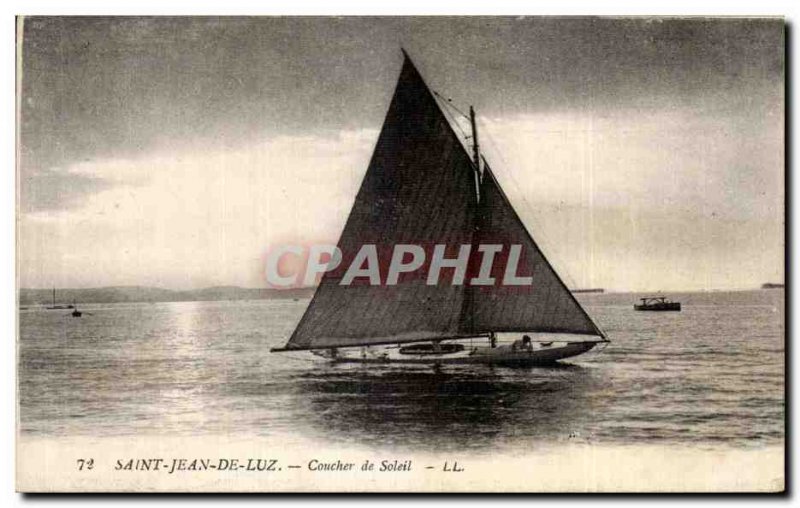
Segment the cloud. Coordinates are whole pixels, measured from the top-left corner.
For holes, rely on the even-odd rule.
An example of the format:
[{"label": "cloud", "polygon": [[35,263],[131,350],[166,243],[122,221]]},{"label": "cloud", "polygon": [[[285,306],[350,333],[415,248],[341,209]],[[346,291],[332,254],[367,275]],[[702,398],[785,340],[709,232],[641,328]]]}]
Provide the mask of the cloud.
[{"label": "cloud", "polygon": [[78,206],[88,196],[109,188],[113,185],[104,179],[71,171],[54,168],[33,172],[23,173],[19,183],[20,189],[20,201],[21,211],[25,212],[44,211],[48,212]]},{"label": "cloud", "polygon": [[128,17],[62,17],[26,17],[23,30],[20,133],[23,171],[39,171],[83,161],[117,157],[130,158],[202,139],[207,146],[230,147],[251,145],[266,136],[347,130],[380,123],[402,63],[400,45],[407,48],[430,85],[461,104],[474,103],[481,112],[505,118],[511,114],[595,110],[636,105],[673,107],[676,101],[695,104],[718,98],[718,104],[752,109],[748,101],[779,100],[783,84],[784,23],[783,19],[707,18],[678,19],[564,17]]},{"label": "cloud", "polygon": [[260,286],[261,259],[271,243],[283,241],[302,242],[335,241],[366,167],[378,132],[354,129],[333,137],[281,136],[231,151],[202,149],[131,159],[111,159],[75,164],[62,172],[74,179],[103,181],[107,183],[75,207],[57,210],[41,210],[20,215],[20,271],[23,285],[51,285],[50,278],[59,278],[58,285],[149,284],[177,287],[230,283]]},{"label": "cloud", "polygon": [[[558,270],[572,287],[596,286],[619,289],[660,289],[745,287],[783,278],[783,179],[782,116],[710,115],[704,110],[670,109],[610,113],[568,112],[485,118],[482,123],[482,146],[508,196]],[[60,172],[61,178],[104,183],[70,208],[23,212],[20,227],[20,269],[23,286],[66,286],[128,284],[192,287],[220,284],[263,285],[264,256],[269,246],[282,243],[336,242],[366,168],[378,133],[377,129],[351,129],[332,135],[276,136],[231,149],[208,146],[182,147],[137,158],[109,158],[72,164]]]},{"label": "cloud", "polygon": [[499,177],[508,179],[508,193],[516,192],[538,203],[645,209],[652,208],[740,219],[772,219],[783,212],[783,118],[781,112],[762,111],[711,116],[707,110],[681,107],[658,110],[621,110],[614,113],[597,114],[582,112],[551,113],[486,119],[485,124],[490,142],[483,145],[490,158],[497,162]]}]

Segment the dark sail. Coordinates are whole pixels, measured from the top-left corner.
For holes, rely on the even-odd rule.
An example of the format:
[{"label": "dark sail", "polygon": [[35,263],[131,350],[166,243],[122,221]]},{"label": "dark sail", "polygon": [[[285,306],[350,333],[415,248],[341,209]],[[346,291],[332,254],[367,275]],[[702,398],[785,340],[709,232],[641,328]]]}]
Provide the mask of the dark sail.
[{"label": "dark sail", "polygon": [[[285,349],[302,349],[352,345],[409,342],[434,338],[454,337],[462,333],[461,315],[465,285],[454,285],[444,276],[437,285],[426,285],[427,272],[423,269],[411,277],[401,278],[396,285],[371,285],[363,279],[356,279],[351,285],[340,285],[344,271],[363,244],[375,244],[383,261],[396,244],[412,244],[429,247],[439,243],[457,247],[472,244],[476,200],[474,175],[470,159],[413,64],[406,57],[396,89],[370,163],[338,244],[343,253],[342,268],[325,274],[310,304]],[[386,266],[381,266],[381,279],[385,282]]]},{"label": "dark sail", "polygon": [[485,165],[481,188],[481,195],[476,222],[478,231],[475,236],[475,244],[487,244],[502,245],[503,249],[498,255],[491,274],[497,281],[502,280],[509,250],[512,245],[521,245],[518,275],[532,277],[531,284],[519,286],[497,284],[481,286],[468,286],[462,321],[463,330],[478,333],[495,331],[518,332],[540,332],[603,335],[566,287],[538,247],[499,186],[490,168]]}]

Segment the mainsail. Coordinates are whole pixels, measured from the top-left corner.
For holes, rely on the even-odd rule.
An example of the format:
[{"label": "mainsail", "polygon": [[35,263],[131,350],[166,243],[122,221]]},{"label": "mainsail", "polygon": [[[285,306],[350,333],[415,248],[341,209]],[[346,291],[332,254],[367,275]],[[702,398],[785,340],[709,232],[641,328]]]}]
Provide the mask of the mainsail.
[{"label": "mainsail", "polygon": [[[406,57],[396,89],[370,163],[338,244],[343,254],[342,266],[346,267],[363,244],[373,244],[382,250],[401,244],[429,245],[444,244],[457,246],[471,243],[475,209],[468,200],[476,200],[471,161],[412,62]],[[310,304],[287,345],[286,349],[405,342],[456,336],[460,331],[460,317],[464,292],[463,287],[444,282],[429,287],[423,272],[413,279],[402,279],[394,286],[374,286],[367,284],[339,285],[343,274],[341,268],[324,275]]]},{"label": "mainsail", "polygon": [[[303,317],[283,350],[294,350],[410,342],[474,336],[496,331],[557,332],[602,335],[554,272],[522,224],[486,166],[478,200],[474,165],[416,68],[406,54],[400,77],[368,168],[337,246],[344,255],[339,269],[325,273]],[[481,243],[502,244],[507,254],[510,244],[522,245],[520,270],[533,277],[533,284],[526,287],[469,286],[469,280],[455,286],[448,280],[428,286],[426,268],[392,286],[360,283],[341,284],[345,269],[363,245],[372,245],[384,252],[399,244],[461,246]]]}]

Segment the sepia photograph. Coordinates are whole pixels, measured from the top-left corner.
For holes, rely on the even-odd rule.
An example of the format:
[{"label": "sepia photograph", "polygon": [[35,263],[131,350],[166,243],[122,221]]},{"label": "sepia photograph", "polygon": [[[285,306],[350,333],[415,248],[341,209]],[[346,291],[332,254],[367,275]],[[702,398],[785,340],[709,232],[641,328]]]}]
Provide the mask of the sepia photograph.
[{"label": "sepia photograph", "polygon": [[18,492],[779,493],[786,491],[786,22],[783,17],[614,16],[18,16],[16,22],[16,485]]}]

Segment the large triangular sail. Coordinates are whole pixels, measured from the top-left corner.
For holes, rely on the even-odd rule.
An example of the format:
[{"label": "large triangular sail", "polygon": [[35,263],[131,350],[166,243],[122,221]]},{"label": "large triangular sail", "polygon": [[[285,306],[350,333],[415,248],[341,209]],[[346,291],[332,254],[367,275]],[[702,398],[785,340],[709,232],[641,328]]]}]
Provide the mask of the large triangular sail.
[{"label": "large triangular sail", "polygon": [[[478,178],[475,166],[412,62],[405,56],[401,74],[369,165],[338,244],[343,257],[338,268],[325,273],[309,305],[283,351],[412,342],[476,336],[499,332],[544,332],[604,336],[569,291],[536,244],[498,184],[488,164]],[[453,284],[448,278],[428,285],[428,263],[413,272],[400,277],[396,284],[384,284],[394,247],[405,244],[421,246],[429,257],[434,245],[447,245],[450,258],[464,245],[473,246],[464,284]],[[347,269],[363,246],[374,246],[378,255],[381,285],[362,277],[342,284]],[[478,250],[480,245],[500,247],[488,277],[495,282],[472,286],[471,281],[478,276],[483,255]],[[514,276],[528,281],[522,284],[504,284],[512,246],[520,250]]]},{"label": "large triangular sail", "polygon": [[[503,247],[497,255],[491,274],[497,283],[489,285],[471,285],[466,288],[468,305],[464,307],[462,318],[463,330],[477,334],[495,331],[567,333],[604,336],[577,301],[547,260],[527,230],[500,187],[490,167],[485,164],[481,184],[480,201],[476,219],[477,229],[475,245],[498,245]],[[507,285],[499,283],[504,277],[510,250],[513,245],[521,246],[517,272],[518,277],[531,277],[530,283],[523,285]]]},{"label": "large triangular sail", "polygon": [[[461,246],[472,243],[476,198],[472,163],[420,75],[406,56],[395,92],[368,168],[338,244],[343,254],[341,267],[324,275],[310,304],[284,349],[303,349],[406,342],[459,336],[463,331],[460,323],[465,287],[442,280],[438,285],[426,285],[427,272],[423,269],[393,285],[371,285],[365,279],[356,279],[349,285],[340,284],[344,271],[362,245],[376,245],[380,260],[386,259],[394,246],[400,244]],[[381,276],[385,277],[386,266],[381,266]]]}]

